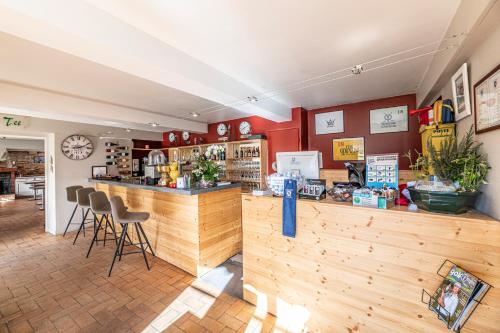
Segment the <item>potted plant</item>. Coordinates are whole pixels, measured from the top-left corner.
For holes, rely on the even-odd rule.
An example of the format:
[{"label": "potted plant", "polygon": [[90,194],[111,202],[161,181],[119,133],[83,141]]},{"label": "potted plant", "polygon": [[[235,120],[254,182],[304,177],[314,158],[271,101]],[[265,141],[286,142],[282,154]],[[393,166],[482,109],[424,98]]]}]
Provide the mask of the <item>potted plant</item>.
[{"label": "potted plant", "polygon": [[438,186],[425,184],[420,187],[418,182],[416,188],[410,188],[411,197],[420,208],[431,211],[457,214],[466,212],[469,208],[473,208],[479,194],[481,185],[486,184],[486,178],[490,168],[485,155],[481,153],[481,143],[474,142],[472,127],[459,142],[454,136],[442,141],[438,149],[428,141],[429,156],[418,155],[415,163],[409,167],[415,171],[419,170],[424,176],[430,173],[434,174],[440,182]]},{"label": "potted plant", "polygon": [[210,187],[215,185],[215,183],[218,179],[220,172],[221,174],[221,169],[219,165],[217,165],[215,161],[205,158],[201,155],[193,164],[192,176],[194,181],[199,183],[200,187]]}]

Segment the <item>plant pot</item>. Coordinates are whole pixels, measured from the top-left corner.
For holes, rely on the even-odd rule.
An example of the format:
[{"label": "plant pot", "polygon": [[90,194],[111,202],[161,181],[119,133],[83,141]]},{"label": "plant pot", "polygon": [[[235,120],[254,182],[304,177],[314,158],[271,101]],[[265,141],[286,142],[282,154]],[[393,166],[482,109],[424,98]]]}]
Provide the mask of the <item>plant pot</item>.
[{"label": "plant pot", "polygon": [[419,190],[412,188],[408,188],[412,199],[417,206],[421,209],[433,212],[452,214],[462,214],[473,208],[477,199],[481,192],[478,191],[474,192],[438,192]]},{"label": "plant pot", "polygon": [[200,187],[205,188],[213,187],[215,184],[216,183],[212,180],[213,181],[209,181],[202,179],[201,179],[199,183],[200,185]]}]

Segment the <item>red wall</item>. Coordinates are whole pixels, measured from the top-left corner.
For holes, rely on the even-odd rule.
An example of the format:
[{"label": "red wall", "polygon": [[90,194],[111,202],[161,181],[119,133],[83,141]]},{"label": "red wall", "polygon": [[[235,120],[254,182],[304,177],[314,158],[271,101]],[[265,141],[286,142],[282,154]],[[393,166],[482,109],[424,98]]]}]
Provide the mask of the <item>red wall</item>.
[{"label": "red wall", "polygon": [[[408,105],[409,110],[416,108],[416,98],[415,94],[406,95],[356,103],[335,106],[307,111],[300,107],[292,109],[292,121],[278,123],[256,116],[224,121],[226,125],[231,125],[232,136],[231,141],[240,140],[238,127],[240,123],[245,120],[251,123],[253,134],[264,134],[268,137],[269,155],[269,173],[272,163],[275,159],[274,153],[278,151],[318,150],[323,153],[323,165],[325,169],[338,168],[344,168],[343,162],[334,162],[332,155],[332,139],[347,137],[365,137],[365,154],[386,153],[400,153],[400,169],[408,169],[408,161],[402,155],[413,149],[421,150],[421,143],[418,131],[419,125],[416,117],[409,117],[409,132],[378,134],[370,135],[369,130],[369,110],[374,109],[404,105]],[[314,114],[333,111],[344,110],[344,133],[335,134],[315,135],[315,123]],[[216,131],[218,123],[208,124],[208,134],[191,134],[191,144],[194,144],[194,137],[202,138],[205,143],[217,143],[219,137]],[[164,133],[163,137],[165,146],[169,146],[168,133]],[[176,132],[180,142],[175,146],[182,146],[181,132]]]},{"label": "red wall", "polygon": [[[308,150],[318,150],[323,152],[323,165],[325,169],[338,168],[344,168],[343,162],[333,162],[333,148],[332,139],[351,137],[365,137],[365,154],[390,153],[399,153],[400,157],[399,161],[400,165],[400,169],[408,169],[408,160],[401,156],[406,153],[411,149],[421,151],[421,139],[418,131],[419,127],[417,117],[409,117],[409,132],[404,132],[377,134],[370,134],[369,113],[370,109],[376,109],[395,106],[408,105],[408,110],[415,109],[416,105],[416,98],[415,94],[406,95],[350,104],[341,105],[312,110],[308,111],[308,133],[309,140]],[[315,114],[339,110],[344,110],[344,133],[317,135],[315,133]]]}]

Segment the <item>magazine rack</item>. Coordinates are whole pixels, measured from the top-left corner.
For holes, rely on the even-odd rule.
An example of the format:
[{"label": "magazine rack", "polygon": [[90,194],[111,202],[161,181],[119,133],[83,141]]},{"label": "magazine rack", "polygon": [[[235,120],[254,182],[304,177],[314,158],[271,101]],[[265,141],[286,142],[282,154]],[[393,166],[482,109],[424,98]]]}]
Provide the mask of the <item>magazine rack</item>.
[{"label": "magazine rack", "polygon": [[[456,332],[460,333],[462,329],[465,325],[478,306],[482,301],[484,297],[493,286],[467,271],[467,273],[475,277],[477,281],[482,283],[490,287],[482,295],[479,299],[475,299],[471,301],[476,303],[472,305],[472,309],[467,315],[461,326],[456,329]],[[422,289],[421,299],[422,303],[427,304],[430,311],[431,309],[431,301],[438,301],[434,298],[424,289]],[[440,272],[447,262],[457,267],[462,269],[461,267],[450,260],[445,259],[439,268],[436,273],[438,275],[444,279],[447,276],[442,275]],[[438,305],[439,310],[443,310],[449,314],[446,316],[437,314],[438,319],[443,316],[447,324],[447,328],[451,330],[450,319],[450,315],[447,310]],[[426,294],[428,297],[428,301],[424,301],[424,297]]]}]

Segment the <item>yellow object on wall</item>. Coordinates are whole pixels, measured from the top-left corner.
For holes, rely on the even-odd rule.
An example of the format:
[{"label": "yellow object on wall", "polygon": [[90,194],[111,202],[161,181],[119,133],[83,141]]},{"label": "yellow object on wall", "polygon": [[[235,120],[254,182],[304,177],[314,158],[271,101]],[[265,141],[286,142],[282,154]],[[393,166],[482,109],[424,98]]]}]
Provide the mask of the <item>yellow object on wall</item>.
[{"label": "yellow object on wall", "polygon": [[455,129],[456,123],[452,123],[450,124],[444,124],[428,126],[422,126],[419,131],[421,135],[422,145],[422,151],[423,155],[428,156],[428,143],[430,139],[430,141],[433,147],[435,147],[437,151],[439,151],[441,143],[448,138],[455,135]]},{"label": "yellow object on wall", "polygon": [[364,137],[358,137],[356,138],[351,138],[333,139],[333,159],[336,161],[362,161],[365,159],[364,144]]}]

